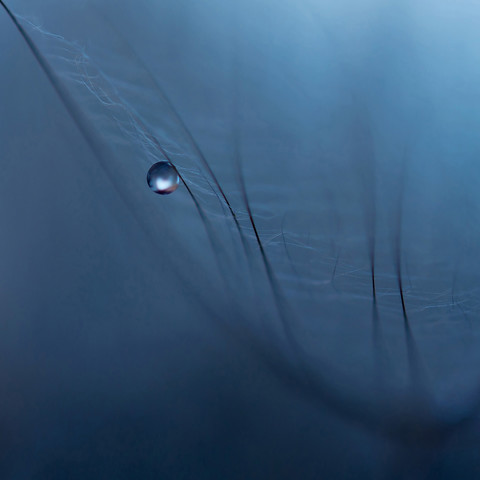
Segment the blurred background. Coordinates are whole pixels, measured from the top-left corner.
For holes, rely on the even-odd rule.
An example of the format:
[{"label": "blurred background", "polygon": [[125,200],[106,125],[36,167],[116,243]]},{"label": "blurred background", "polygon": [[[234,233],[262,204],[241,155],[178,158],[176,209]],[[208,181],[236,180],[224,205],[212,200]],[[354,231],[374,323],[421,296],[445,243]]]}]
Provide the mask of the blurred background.
[{"label": "blurred background", "polygon": [[[160,1],[8,0],[0,11],[0,223],[0,473],[4,479],[476,479],[480,474],[479,240],[480,8],[474,1],[352,0]],[[176,193],[158,196],[147,187],[146,174],[152,163],[170,160],[183,179]]]}]

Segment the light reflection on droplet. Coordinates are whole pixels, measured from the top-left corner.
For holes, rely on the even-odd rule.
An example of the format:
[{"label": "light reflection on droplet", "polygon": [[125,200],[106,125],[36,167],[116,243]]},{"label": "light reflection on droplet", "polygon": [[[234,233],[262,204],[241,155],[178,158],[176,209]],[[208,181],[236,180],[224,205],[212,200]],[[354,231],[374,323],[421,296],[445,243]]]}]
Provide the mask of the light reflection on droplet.
[{"label": "light reflection on droplet", "polygon": [[179,176],[176,170],[170,162],[166,161],[161,161],[152,165],[147,174],[147,182],[152,191],[158,194],[164,195],[172,193],[178,188],[179,182]]}]

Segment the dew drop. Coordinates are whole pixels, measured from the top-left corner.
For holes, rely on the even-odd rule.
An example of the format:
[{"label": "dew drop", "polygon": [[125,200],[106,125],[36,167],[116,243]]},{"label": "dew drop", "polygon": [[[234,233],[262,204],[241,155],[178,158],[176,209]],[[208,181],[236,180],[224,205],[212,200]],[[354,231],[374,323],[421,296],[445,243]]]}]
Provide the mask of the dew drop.
[{"label": "dew drop", "polygon": [[172,193],[178,188],[179,182],[179,176],[176,170],[170,162],[166,161],[161,161],[152,165],[147,174],[147,182],[152,191],[158,194],[164,195]]}]

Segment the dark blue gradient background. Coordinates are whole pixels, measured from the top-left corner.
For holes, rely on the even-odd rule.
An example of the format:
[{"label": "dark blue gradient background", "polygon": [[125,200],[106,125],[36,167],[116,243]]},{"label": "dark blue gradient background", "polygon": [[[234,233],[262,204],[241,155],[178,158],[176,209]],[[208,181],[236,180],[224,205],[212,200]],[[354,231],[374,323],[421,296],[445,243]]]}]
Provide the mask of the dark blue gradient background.
[{"label": "dark blue gradient background", "polygon": [[[247,0],[243,2],[175,0],[100,1],[12,0],[6,3],[38,49],[37,59],[4,9],[0,9],[0,478],[7,480],[126,479],[429,479],[477,479],[480,475],[479,238],[480,8],[475,1]],[[149,166],[167,157],[185,181],[171,196],[155,196],[145,183]]]}]

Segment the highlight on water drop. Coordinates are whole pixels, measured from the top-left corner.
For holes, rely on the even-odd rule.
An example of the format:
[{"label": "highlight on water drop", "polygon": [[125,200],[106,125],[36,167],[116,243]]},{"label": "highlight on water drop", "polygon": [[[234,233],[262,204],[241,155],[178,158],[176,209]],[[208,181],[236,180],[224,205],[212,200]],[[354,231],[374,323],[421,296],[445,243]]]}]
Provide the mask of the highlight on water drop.
[{"label": "highlight on water drop", "polygon": [[151,190],[156,193],[162,195],[171,194],[178,188],[179,182],[179,176],[173,165],[167,161],[161,161],[152,165],[149,170],[147,176],[147,182]]}]

